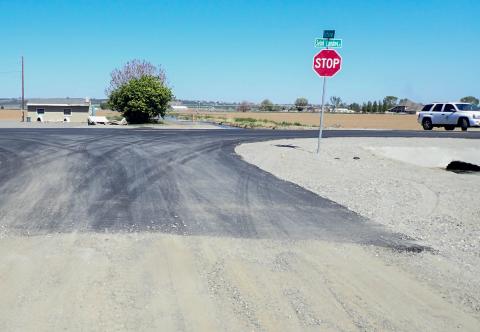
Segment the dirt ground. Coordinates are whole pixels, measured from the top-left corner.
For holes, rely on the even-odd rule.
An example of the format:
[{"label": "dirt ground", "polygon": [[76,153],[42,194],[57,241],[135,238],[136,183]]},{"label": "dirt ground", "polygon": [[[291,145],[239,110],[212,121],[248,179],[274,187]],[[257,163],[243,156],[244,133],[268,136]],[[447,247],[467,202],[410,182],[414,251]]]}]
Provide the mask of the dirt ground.
[{"label": "dirt ground", "polygon": [[[379,114],[341,114],[325,113],[324,117],[325,123],[325,127],[330,128],[369,129],[386,129],[409,130],[418,130],[422,128],[416,121],[416,115]],[[318,126],[319,122],[319,113],[297,113],[275,112],[204,112],[199,114],[208,116],[228,118],[251,118],[259,120],[267,120],[274,121],[279,123],[283,121],[291,123],[297,122],[306,126]],[[192,114],[190,111],[188,114]]]},{"label": "dirt ground", "polygon": [[96,111],[96,115],[99,116],[111,116],[113,117],[120,116],[120,113],[115,111],[109,110],[103,110],[99,109]]},{"label": "dirt ground", "polygon": [[26,237],[6,236],[0,242],[0,295],[0,329],[4,331],[57,331],[61,330],[138,331],[335,331],[381,330],[408,331],[478,331],[478,321],[449,303],[432,288],[417,282],[408,274],[365,251],[361,246],[312,240],[297,241],[257,239],[237,239],[221,237],[195,237],[146,233],[120,234],[88,234],[74,233]]},{"label": "dirt ground", "polygon": [[0,110],[0,121],[21,121],[22,119],[22,111],[20,110],[16,110],[2,109],[4,110]]},{"label": "dirt ground", "polygon": [[[78,130],[73,129],[42,132],[38,130],[0,131],[0,161],[0,331],[298,331],[479,331],[478,318],[429,282],[399,265],[396,260],[414,261],[427,266],[445,266],[442,256],[425,253],[426,260],[417,259],[419,254],[401,251],[389,260],[398,247],[379,247],[355,240],[378,232],[352,213],[301,188],[274,178],[238,159],[230,142],[245,134],[253,139],[289,133],[232,130],[218,131],[154,131]],[[378,197],[369,187],[350,184],[352,195]],[[323,174],[321,166],[304,173],[303,166],[294,166],[312,179]],[[339,156],[352,165],[360,168],[368,158],[360,153],[360,160]],[[334,175],[349,179],[336,164]],[[305,152],[299,149],[271,147],[280,151]],[[292,164],[285,158],[274,163],[287,167]],[[348,153],[350,144],[342,144],[338,152]],[[270,150],[262,149],[257,154],[267,158]],[[467,273],[478,280],[477,268]],[[294,161],[308,165],[300,155]],[[389,233],[383,233],[382,241],[389,238]],[[478,282],[468,283],[473,290]],[[414,200],[418,194],[406,196]],[[445,228],[445,235],[454,234]],[[458,197],[447,195],[451,201]]]},{"label": "dirt ground", "polygon": [[[316,154],[317,141],[313,139],[280,140],[239,145],[235,150],[246,160],[282,179],[296,183],[322,196],[337,202],[379,224],[383,224],[393,232],[405,234],[434,250],[410,256],[390,254],[386,252],[378,254],[395,266],[401,266],[421,281],[431,285],[446,299],[480,318],[480,260],[478,254],[480,250],[480,230],[478,222],[480,218],[480,175],[473,173],[457,173],[445,171],[445,167],[454,159],[476,164],[480,163],[480,145],[477,140],[438,138],[329,138],[322,141],[320,159]],[[466,202],[469,208],[458,202]]]}]

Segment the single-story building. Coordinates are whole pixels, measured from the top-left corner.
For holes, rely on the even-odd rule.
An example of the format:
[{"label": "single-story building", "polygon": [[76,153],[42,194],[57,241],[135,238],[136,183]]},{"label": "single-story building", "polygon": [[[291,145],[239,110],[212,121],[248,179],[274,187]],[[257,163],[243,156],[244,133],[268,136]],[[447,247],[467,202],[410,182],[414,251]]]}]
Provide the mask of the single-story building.
[{"label": "single-story building", "polygon": [[26,121],[37,122],[80,122],[87,123],[90,111],[91,101],[87,98],[50,98],[48,99],[29,99],[27,105],[27,110]]}]

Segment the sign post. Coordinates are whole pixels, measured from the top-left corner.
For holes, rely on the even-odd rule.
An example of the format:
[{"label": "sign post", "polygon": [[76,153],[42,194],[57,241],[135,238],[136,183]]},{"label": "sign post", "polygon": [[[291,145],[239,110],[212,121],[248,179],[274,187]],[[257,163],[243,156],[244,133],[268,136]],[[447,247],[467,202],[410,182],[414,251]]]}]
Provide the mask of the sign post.
[{"label": "sign post", "polygon": [[324,112],[324,103],[326,87],[326,76],[324,76],[323,79],[322,99],[321,104],[321,113],[320,117],[319,134],[317,144],[317,156],[320,156],[320,143],[323,133]]},{"label": "sign post", "polygon": [[323,133],[324,109],[325,102],[326,82],[327,77],[331,77],[335,75],[339,72],[341,68],[342,60],[341,56],[334,50],[328,49],[329,39],[334,38],[335,32],[334,30],[324,30],[324,38],[326,41],[327,48],[322,50],[314,56],[313,61],[313,70],[321,77],[323,77],[323,82],[322,99],[320,119],[319,132],[317,147],[317,155],[320,156],[320,143]]}]

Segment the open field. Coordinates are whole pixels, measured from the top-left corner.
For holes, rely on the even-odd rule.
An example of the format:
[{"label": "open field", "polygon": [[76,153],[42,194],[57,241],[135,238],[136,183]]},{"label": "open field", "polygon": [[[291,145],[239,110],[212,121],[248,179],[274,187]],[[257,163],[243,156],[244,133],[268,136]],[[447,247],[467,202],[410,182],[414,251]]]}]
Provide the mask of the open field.
[{"label": "open field", "polygon": [[22,119],[22,111],[20,110],[16,110],[2,109],[4,110],[0,110],[0,121],[21,121]]},{"label": "open field", "polygon": [[[233,126],[251,128],[298,129],[306,129],[318,127],[319,121],[319,113],[254,112],[197,112],[190,111],[186,112],[178,112],[170,113],[170,115],[177,116],[185,119],[209,121]],[[416,115],[374,114],[342,114],[324,113],[325,128],[336,129],[380,129],[403,130],[423,130],[416,120]],[[0,110],[0,121],[21,121],[21,110]],[[96,115],[118,120],[122,118],[119,112],[108,110],[97,110]],[[443,128],[437,128],[433,129],[443,131]]]},{"label": "open field", "polygon": [[97,109],[96,114],[96,116],[105,116],[108,118],[117,118],[121,117],[121,113],[117,112],[118,111],[107,110]]},{"label": "open field", "polygon": [[[326,128],[361,129],[386,129],[409,130],[417,130],[421,129],[420,125],[416,122],[416,115],[377,114],[341,114],[325,113],[324,118]],[[188,112],[178,113],[185,116],[212,119],[249,119],[262,120],[271,121],[278,124],[285,123],[292,125],[318,127],[319,123],[319,113],[297,113],[275,112],[202,112],[196,113]]]}]

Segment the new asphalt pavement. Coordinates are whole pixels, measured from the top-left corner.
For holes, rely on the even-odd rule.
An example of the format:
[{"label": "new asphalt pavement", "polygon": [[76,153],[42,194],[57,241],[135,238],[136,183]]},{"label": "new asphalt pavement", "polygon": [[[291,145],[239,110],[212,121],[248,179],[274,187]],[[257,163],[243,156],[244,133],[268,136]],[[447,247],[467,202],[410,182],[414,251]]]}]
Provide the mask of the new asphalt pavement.
[{"label": "new asphalt pavement", "polygon": [[[316,137],[317,131],[231,130],[166,130],[145,128],[129,129],[69,128],[47,129],[13,129],[0,129],[0,227],[7,232],[30,235],[77,232],[158,232],[188,235],[226,236],[237,238],[314,239],[378,245],[392,248],[417,251],[423,249],[403,235],[389,233],[380,226],[331,201],[318,196],[296,185],[281,180],[241,160],[234,152],[235,145],[245,142],[285,138]],[[368,131],[324,131],[324,137],[449,137],[479,139],[480,132]]]}]

